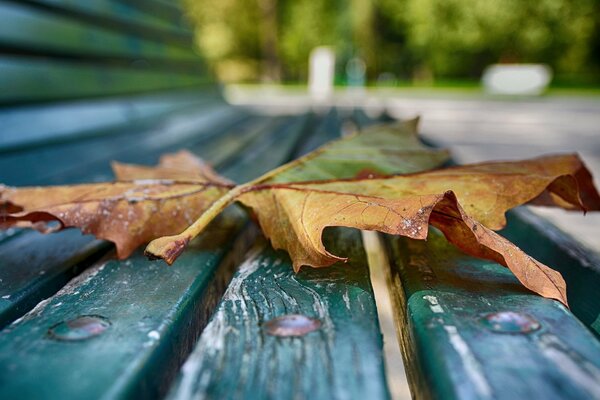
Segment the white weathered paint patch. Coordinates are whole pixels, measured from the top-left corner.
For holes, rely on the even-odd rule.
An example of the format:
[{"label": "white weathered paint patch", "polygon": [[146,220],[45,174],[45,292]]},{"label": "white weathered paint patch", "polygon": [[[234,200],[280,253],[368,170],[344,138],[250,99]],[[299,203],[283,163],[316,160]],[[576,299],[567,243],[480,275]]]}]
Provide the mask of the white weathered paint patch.
[{"label": "white weathered paint patch", "polygon": [[151,330],[153,331],[148,332],[147,337],[154,340],[159,340],[161,336],[159,332],[155,330]]},{"label": "white weathered paint patch", "polygon": [[200,381],[204,383],[210,382],[213,371],[207,369],[202,371],[204,360],[213,356],[218,352],[223,350],[227,334],[231,331],[236,332],[235,328],[228,326],[226,318],[227,311],[224,306],[228,304],[235,308],[239,304],[239,309],[234,310],[237,315],[241,314],[241,318],[248,319],[246,303],[243,294],[243,283],[248,277],[260,268],[262,263],[259,257],[265,245],[259,245],[250,250],[245,260],[232,279],[222,298],[221,305],[207,325],[194,349],[181,369],[181,380],[176,387],[177,391],[171,394],[170,399],[189,399],[194,398],[194,390],[197,378],[200,374]]},{"label": "white weathered paint patch", "polygon": [[538,345],[543,355],[557,368],[566,376],[590,395],[590,398],[596,399],[600,399],[600,369],[573,350],[556,336],[551,334],[545,334],[539,338]]},{"label": "white weathered paint patch", "polygon": [[347,309],[350,310],[351,310],[351,306],[349,296],[349,294],[347,288],[342,296],[342,297]]},{"label": "white weathered paint patch", "polygon": [[430,304],[430,308],[433,313],[444,313],[444,312],[443,308],[439,304],[437,297],[430,295],[426,295],[422,297]]},{"label": "white weathered paint patch", "polygon": [[449,337],[450,343],[455,350],[459,355],[467,375],[474,385],[479,395],[485,398],[490,398],[492,394],[492,391],[483,373],[481,365],[475,357],[468,345],[460,335],[456,327],[451,325],[446,325],[444,328]]}]

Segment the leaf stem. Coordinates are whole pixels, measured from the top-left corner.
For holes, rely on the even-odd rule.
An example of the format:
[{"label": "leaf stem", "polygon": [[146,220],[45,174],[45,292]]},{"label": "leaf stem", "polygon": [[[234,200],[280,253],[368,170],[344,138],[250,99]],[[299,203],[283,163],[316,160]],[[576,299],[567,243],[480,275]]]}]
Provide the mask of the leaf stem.
[{"label": "leaf stem", "polygon": [[179,234],[171,236],[166,236],[158,238],[150,242],[145,250],[145,255],[152,259],[162,259],[171,265],[184,249],[189,241],[199,235],[212,220],[213,220],[242,193],[247,190],[247,185],[241,185],[235,187],[215,202],[191,225]]}]

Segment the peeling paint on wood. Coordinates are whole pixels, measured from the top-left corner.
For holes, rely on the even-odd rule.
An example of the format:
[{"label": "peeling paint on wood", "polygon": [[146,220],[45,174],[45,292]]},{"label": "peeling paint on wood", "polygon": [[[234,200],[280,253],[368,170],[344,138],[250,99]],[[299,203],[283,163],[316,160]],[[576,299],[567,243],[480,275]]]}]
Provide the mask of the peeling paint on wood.
[{"label": "peeling paint on wood", "polygon": [[[450,245],[438,231],[432,230],[427,242],[387,237],[394,264],[390,281],[398,316],[397,324],[403,332],[403,352],[413,393],[417,398],[470,399],[513,399],[520,398],[567,399],[600,398],[600,343],[571,312],[557,302],[536,295],[526,290],[507,269],[500,265],[466,256]],[[494,331],[482,320],[486,315],[509,312],[532,317],[540,326],[536,329]]]},{"label": "peeling paint on wood", "polygon": [[[286,254],[260,246],[251,251],[230,284],[216,312],[184,366],[168,398],[172,399],[217,398],[376,399],[388,399],[383,368],[382,347],[373,295],[369,282],[367,266],[358,231],[336,230],[337,234],[326,235],[333,250],[351,254],[351,265],[340,265],[325,269],[304,269],[296,276]],[[291,314],[299,314],[321,321],[321,328],[299,337],[274,337],[263,330],[263,323],[277,317]]]}]

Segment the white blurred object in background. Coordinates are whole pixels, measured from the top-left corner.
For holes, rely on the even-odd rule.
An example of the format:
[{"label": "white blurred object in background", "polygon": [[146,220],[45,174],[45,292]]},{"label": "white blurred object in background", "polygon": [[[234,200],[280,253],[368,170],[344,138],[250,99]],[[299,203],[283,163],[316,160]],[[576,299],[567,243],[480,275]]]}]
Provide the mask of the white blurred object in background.
[{"label": "white blurred object in background", "polygon": [[539,64],[495,64],[486,68],[482,77],[482,81],[486,92],[492,94],[515,95],[539,95],[544,92],[551,80],[552,76],[552,71],[547,65]]},{"label": "white blurred object in background", "polygon": [[325,100],[333,94],[333,89],[335,66],[335,55],[332,49],[328,47],[317,47],[311,51],[309,66],[309,94],[316,100]]}]

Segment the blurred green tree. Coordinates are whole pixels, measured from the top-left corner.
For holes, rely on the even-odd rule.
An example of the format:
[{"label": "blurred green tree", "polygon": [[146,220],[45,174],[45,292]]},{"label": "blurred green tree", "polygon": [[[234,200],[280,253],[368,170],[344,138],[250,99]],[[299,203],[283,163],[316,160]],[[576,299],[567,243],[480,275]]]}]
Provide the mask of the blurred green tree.
[{"label": "blurred green tree", "polygon": [[478,78],[487,65],[498,62],[539,62],[549,64],[559,74],[587,74],[598,77],[600,70],[600,0],[539,0],[532,2],[517,0],[215,0],[185,0],[189,14],[197,27],[197,43],[221,79],[228,81],[256,80],[269,81],[306,79],[310,51],[316,46],[327,45],[333,47],[337,54],[338,75],[343,76],[345,62],[356,55],[366,61],[368,79],[376,79],[382,72],[390,72],[404,79],[429,80],[436,78]]},{"label": "blurred green tree", "polygon": [[418,66],[440,76],[478,77],[486,65],[497,62],[541,62],[549,64],[558,72],[569,73],[583,72],[592,56],[590,51],[598,16],[594,11],[595,0],[538,0],[534,2],[513,0],[380,0],[382,5],[393,18],[405,27],[407,51],[411,53]]}]

